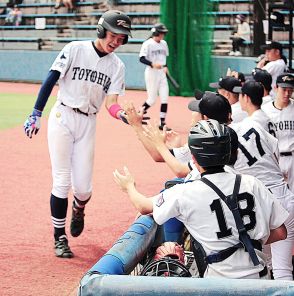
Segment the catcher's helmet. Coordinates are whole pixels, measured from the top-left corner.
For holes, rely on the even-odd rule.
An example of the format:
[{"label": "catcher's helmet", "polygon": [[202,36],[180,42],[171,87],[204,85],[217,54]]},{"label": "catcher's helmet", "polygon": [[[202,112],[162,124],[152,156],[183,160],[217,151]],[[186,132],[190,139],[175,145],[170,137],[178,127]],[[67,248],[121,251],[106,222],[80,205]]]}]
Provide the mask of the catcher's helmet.
[{"label": "catcher's helmet", "polygon": [[215,120],[210,119],[208,120],[202,120],[198,122],[195,126],[191,128],[190,133],[188,139],[188,144],[192,154],[195,158],[200,166],[204,167],[219,166],[225,165],[229,163],[231,150],[230,138],[230,134],[226,125],[222,124]]},{"label": "catcher's helmet", "polygon": [[156,23],[152,28],[151,30],[152,34],[152,36],[159,36],[160,33],[164,33],[164,34],[168,33],[168,29],[166,27],[163,23]]},{"label": "catcher's helmet", "polygon": [[177,260],[166,257],[163,258],[158,260],[153,261],[145,267],[142,271],[140,275],[143,276],[152,276],[171,277],[191,277],[191,275],[188,269],[181,263]]},{"label": "catcher's helmet", "polygon": [[97,31],[97,35],[99,39],[105,38],[107,30],[113,33],[118,34],[125,34],[126,36],[124,42],[125,45],[128,41],[128,36],[131,36],[131,21],[129,17],[125,14],[120,11],[116,10],[110,10],[106,12],[100,17],[100,18],[98,22]]}]

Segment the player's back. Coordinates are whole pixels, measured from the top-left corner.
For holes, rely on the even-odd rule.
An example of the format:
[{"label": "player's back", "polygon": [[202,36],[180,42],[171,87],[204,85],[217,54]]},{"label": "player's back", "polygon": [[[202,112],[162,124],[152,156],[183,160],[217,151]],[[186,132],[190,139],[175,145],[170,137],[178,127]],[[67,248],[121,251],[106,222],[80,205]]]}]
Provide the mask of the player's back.
[{"label": "player's back", "polygon": [[268,188],[280,186],[285,184],[283,175],[279,167],[276,155],[278,152],[278,148],[277,139],[268,133],[259,123],[248,117],[241,122],[236,124],[232,124],[231,126],[237,133],[239,142],[238,157],[234,167],[239,172],[255,176],[265,184]]},{"label": "player's back", "polygon": [[[167,201],[169,194],[178,196],[177,203],[181,213],[177,218],[185,224],[191,235],[201,243],[207,255],[222,251],[239,243],[239,236],[235,221],[232,212],[216,193],[208,186],[199,180],[173,187],[170,192],[164,192],[163,197]],[[241,185],[237,199],[242,208],[240,212],[247,231],[251,238],[264,243],[268,236],[271,229],[279,224],[275,219],[277,213],[272,213],[273,203],[278,203],[260,181],[256,180],[253,176],[242,175]],[[218,276],[232,278],[258,278],[258,272],[264,268],[261,265],[254,267],[249,255],[243,248],[241,248],[223,262],[210,264],[206,274],[207,277]],[[232,194],[236,177],[235,174],[222,172],[224,173],[209,174],[204,176],[214,184],[227,196]],[[155,210],[155,218],[158,216]]]},{"label": "player's back", "polygon": [[272,127],[273,127],[273,123],[270,118],[262,109],[258,109],[250,116],[252,120],[259,123],[265,130],[271,134],[271,135],[276,136],[274,131]]}]

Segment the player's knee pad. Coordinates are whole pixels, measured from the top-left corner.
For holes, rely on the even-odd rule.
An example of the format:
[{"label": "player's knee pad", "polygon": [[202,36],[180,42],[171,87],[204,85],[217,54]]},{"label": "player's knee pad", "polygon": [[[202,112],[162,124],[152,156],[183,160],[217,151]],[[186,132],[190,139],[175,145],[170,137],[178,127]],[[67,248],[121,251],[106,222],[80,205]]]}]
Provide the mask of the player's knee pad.
[{"label": "player's knee pad", "polygon": [[87,202],[90,198],[92,194],[92,192],[82,192],[84,193],[78,192],[74,190],[74,197],[77,198],[79,202]]}]

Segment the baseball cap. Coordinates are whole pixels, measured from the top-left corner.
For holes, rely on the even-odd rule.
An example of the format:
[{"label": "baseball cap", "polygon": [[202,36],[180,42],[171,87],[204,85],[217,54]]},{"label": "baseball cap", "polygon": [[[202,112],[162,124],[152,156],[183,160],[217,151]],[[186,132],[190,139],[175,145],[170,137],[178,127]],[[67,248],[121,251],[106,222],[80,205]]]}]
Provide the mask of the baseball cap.
[{"label": "baseball cap", "polygon": [[263,69],[256,68],[252,70],[252,76],[255,81],[262,83],[265,89],[269,91],[271,90],[272,78],[271,74],[267,71]]},{"label": "baseball cap", "polygon": [[247,80],[242,87],[235,87],[234,90],[236,93],[240,93],[245,94],[249,96],[253,102],[257,102],[261,104],[264,93],[264,89],[262,84],[261,83],[254,80]]},{"label": "baseball cap", "polygon": [[202,115],[206,115],[209,119],[213,119],[218,121],[221,123],[227,123],[229,118],[229,113],[232,113],[231,107],[227,99],[223,96],[217,93],[208,91],[201,93],[199,90],[196,97],[196,91],[195,94],[196,100],[191,101],[188,106],[189,110],[201,113]]},{"label": "baseball cap", "polygon": [[232,76],[228,76],[220,78],[218,82],[214,82],[209,84],[209,85],[211,88],[224,89],[230,92],[232,92],[234,93],[233,89],[235,88],[233,87],[241,86],[241,82],[236,78]]},{"label": "baseball cap", "polygon": [[263,50],[278,49],[279,49],[281,53],[283,49],[282,44],[276,41],[267,41],[266,44],[262,45],[261,48]]},{"label": "baseball cap", "polygon": [[246,15],[240,14],[239,14],[235,17],[238,19],[242,21],[244,21],[246,17],[244,16]]},{"label": "baseball cap", "polygon": [[278,76],[276,82],[276,84],[280,87],[287,87],[294,88],[294,78],[293,74],[285,73],[283,74]]}]

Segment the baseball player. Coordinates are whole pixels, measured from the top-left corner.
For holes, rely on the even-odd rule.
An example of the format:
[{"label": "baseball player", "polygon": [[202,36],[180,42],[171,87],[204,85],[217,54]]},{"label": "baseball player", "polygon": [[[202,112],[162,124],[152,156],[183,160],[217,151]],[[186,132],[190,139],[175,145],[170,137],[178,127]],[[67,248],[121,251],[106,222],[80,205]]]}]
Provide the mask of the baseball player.
[{"label": "baseball player", "polygon": [[272,77],[270,73],[266,70],[255,68],[252,72],[252,76],[255,81],[262,83],[262,84],[264,88],[264,92],[262,104],[265,104],[273,101],[273,97],[270,94],[270,93],[272,89],[271,84],[272,86]]},{"label": "baseball player", "polygon": [[280,153],[279,164],[282,171],[292,192],[294,192],[294,163],[293,159],[294,143],[294,122],[293,118],[294,108],[294,103],[292,99],[291,99],[293,91],[294,85],[294,78],[293,74],[286,73],[281,75],[277,77],[276,93],[276,97],[274,101],[262,106],[262,108],[266,113],[270,117],[274,124],[272,128],[274,131],[278,140],[278,144]]},{"label": "baseball player", "polygon": [[168,31],[165,25],[161,23],[157,23],[152,27],[151,32],[152,34],[150,38],[143,42],[140,52],[140,62],[146,65],[145,72],[145,81],[147,93],[148,98],[142,107],[145,114],[149,108],[155,103],[158,93],[161,99],[160,116],[160,124],[159,128],[162,130],[165,123],[166,116],[168,107],[168,101],[169,89],[166,75],[168,71],[166,60],[169,53],[167,42],[163,40],[165,35]]},{"label": "baseball player", "polygon": [[265,43],[267,44],[261,45],[261,49],[265,50],[265,54],[264,58],[259,61],[256,67],[261,69],[266,70],[271,74],[272,78],[272,89],[274,89],[276,82],[277,76],[278,76],[285,72],[287,68],[285,60],[283,57],[283,48],[282,44],[276,41],[269,41]]},{"label": "baseball player", "polygon": [[[184,178],[193,169],[195,169],[190,151],[187,144],[175,147],[175,146],[172,147],[165,142],[165,136],[157,129],[159,128],[150,125],[144,128],[141,123],[141,119],[136,112],[135,108],[132,105],[130,108],[126,108],[126,111],[128,118],[130,124],[134,129],[139,138],[148,152],[156,162],[166,162],[177,177]],[[207,92],[203,93],[198,91],[195,95],[196,100],[191,101],[188,107],[192,112],[191,126],[195,126],[196,122],[202,119],[215,119],[222,123],[229,123],[231,116],[231,107],[226,98],[221,95],[211,92]],[[168,136],[173,131],[167,133]]]},{"label": "baseball player", "polygon": [[221,77],[218,82],[214,82],[209,84],[210,87],[218,89],[218,93],[224,96],[229,102],[231,106],[232,110],[232,118],[233,122],[239,122],[246,118],[247,116],[246,112],[243,111],[238,100],[238,94],[233,91],[234,87],[238,87],[242,85],[241,81],[237,78],[232,76],[228,76],[224,77]]},{"label": "baseball player", "polygon": [[[134,178],[125,166],[123,175],[115,169],[114,178],[116,182],[128,195],[135,208],[142,214],[153,214],[155,221],[160,225],[174,217],[183,222],[190,233],[203,249],[202,254],[208,264],[204,276],[209,277],[244,278],[262,278],[268,276],[262,252],[260,250],[261,244],[266,244],[286,238],[286,230],[284,224],[288,214],[261,182],[252,176],[242,175],[239,183],[239,177],[232,173],[224,172],[223,166],[228,163],[230,156],[230,137],[227,127],[214,120],[201,120],[191,129],[188,142],[196,166],[201,173],[201,180],[176,185],[149,199],[136,190]],[[246,228],[245,234],[240,234],[239,228],[240,224]],[[229,200],[233,200],[236,204],[234,208],[239,210],[230,210],[231,204]],[[227,198],[233,194],[233,199]],[[234,184],[239,184],[239,189]],[[247,253],[241,241],[246,247]]]},{"label": "baseball player", "polygon": [[[258,118],[258,113],[254,112],[241,122],[236,124],[232,123],[231,126],[237,133],[239,141],[239,146],[238,157],[234,167],[239,172],[255,176],[272,192],[275,197],[289,213],[289,217],[285,223],[288,233],[286,240],[271,244],[273,275],[275,279],[292,280],[292,251],[294,239],[294,195],[288,188],[278,163],[278,140],[270,134],[262,127]],[[247,108],[249,96],[253,101],[258,99],[257,95],[259,91],[259,104],[261,104],[263,91],[261,86],[258,92],[257,82],[249,83],[247,81],[241,89],[240,99],[241,105]],[[240,90],[235,88],[236,92]]]},{"label": "baseball player", "polygon": [[[261,127],[274,136],[275,136],[275,132],[273,129],[273,123],[266,113],[261,109],[262,102],[263,102],[264,89],[263,84],[254,80],[247,80],[242,87],[238,87],[234,88],[234,91],[240,93],[239,100],[242,110],[246,112],[250,118],[252,120],[260,124]],[[234,126],[234,121],[231,125]]]},{"label": "baseball player", "polygon": [[37,134],[40,127],[40,121],[44,107],[55,83],[59,80],[59,90],[57,101],[51,111],[48,123],[48,142],[52,168],[53,186],[50,199],[51,215],[54,228],[55,250],[56,257],[67,258],[73,258],[73,253],[68,244],[68,240],[65,230],[69,190],[72,185],[74,197],[70,229],[72,237],[77,237],[82,233],[84,226],[84,210],[92,195],[92,178],[94,157],[96,122],[96,117],[105,99],[105,106],[112,117],[126,121],[122,107],[117,103],[118,95],[124,95],[125,66],[122,62],[114,53],[117,48],[127,42],[131,32],[131,19],[121,11],[111,10],[104,13],[99,20],[97,30],[98,38],[94,41],[77,41],[67,44],[59,54],[51,67],[47,78],[41,88],[32,113],[24,124],[25,133],[31,138],[33,134]]}]

